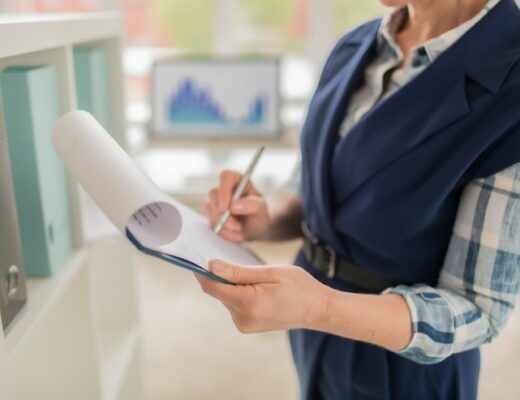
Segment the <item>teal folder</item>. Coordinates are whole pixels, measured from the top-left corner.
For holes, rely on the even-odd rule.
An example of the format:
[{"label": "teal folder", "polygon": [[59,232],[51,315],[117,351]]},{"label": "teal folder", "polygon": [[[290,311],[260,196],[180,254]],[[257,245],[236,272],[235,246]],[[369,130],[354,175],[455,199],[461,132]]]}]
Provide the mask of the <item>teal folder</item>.
[{"label": "teal folder", "polygon": [[59,83],[56,69],[52,66],[23,66],[8,68],[0,73],[0,85],[3,101],[13,181],[22,245],[22,250],[27,276],[49,276],[65,263],[72,250],[72,241],[66,178],[64,168],[53,148],[51,139],[54,123],[60,115]]},{"label": "teal folder", "polygon": [[73,54],[78,109],[84,110],[90,112],[101,124],[108,132],[112,132],[111,105],[109,77],[109,68],[108,53],[105,48],[97,46],[87,47],[82,46],[74,48]]}]

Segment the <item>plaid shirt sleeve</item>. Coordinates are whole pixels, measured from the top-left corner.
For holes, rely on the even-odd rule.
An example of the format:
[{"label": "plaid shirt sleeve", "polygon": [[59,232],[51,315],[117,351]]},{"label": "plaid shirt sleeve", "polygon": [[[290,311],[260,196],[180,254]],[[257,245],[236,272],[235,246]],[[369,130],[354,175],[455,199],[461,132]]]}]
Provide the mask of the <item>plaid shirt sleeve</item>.
[{"label": "plaid shirt sleeve", "polygon": [[404,296],[410,309],[413,325],[413,336],[409,345],[398,354],[422,364],[436,363],[455,353],[474,348],[493,339],[505,325],[514,307],[517,294],[520,290],[520,162],[488,178],[473,181],[465,189],[462,195],[452,235],[440,275],[438,286],[434,288],[426,285],[404,286],[389,289],[384,293],[395,293]]}]

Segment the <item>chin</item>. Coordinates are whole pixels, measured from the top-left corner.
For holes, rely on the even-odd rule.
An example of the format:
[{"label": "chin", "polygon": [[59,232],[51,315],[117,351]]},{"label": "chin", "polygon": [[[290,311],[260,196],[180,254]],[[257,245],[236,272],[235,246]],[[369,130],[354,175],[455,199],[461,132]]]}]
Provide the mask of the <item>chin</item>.
[{"label": "chin", "polygon": [[409,1],[407,0],[379,0],[380,3],[385,6],[390,7],[399,7],[407,5]]}]

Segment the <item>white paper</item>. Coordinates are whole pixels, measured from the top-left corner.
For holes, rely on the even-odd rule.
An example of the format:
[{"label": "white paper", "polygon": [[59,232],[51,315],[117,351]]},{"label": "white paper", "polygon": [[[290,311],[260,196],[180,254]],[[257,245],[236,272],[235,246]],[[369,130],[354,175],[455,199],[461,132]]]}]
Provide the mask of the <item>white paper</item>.
[{"label": "white paper", "polygon": [[84,111],[72,111],[61,117],[55,125],[53,139],[54,146],[69,172],[81,185],[118,229],[124,233],[127,227],[141,245],[186,259],[206,269],[209,259],[218,258],[243,265],[257,265],[262,262],[249,251],[241,246],[227,241],[214,233],[209,227],[204,217],[163,193],[145,174],[95,119],[92,115]]}]

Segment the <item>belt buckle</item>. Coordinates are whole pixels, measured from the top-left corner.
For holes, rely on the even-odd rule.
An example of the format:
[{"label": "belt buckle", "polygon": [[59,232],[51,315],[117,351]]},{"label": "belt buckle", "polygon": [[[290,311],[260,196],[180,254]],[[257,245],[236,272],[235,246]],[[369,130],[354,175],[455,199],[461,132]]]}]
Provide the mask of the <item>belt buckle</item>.
[{"label": "belt buckle", "polygon": [[331,246],[327,245],[323,246],[327,251],[329,254],[329,259],[327,271],[327,276],[329,279],[333,279],[335,275],[336,271],[336,252]]}]

